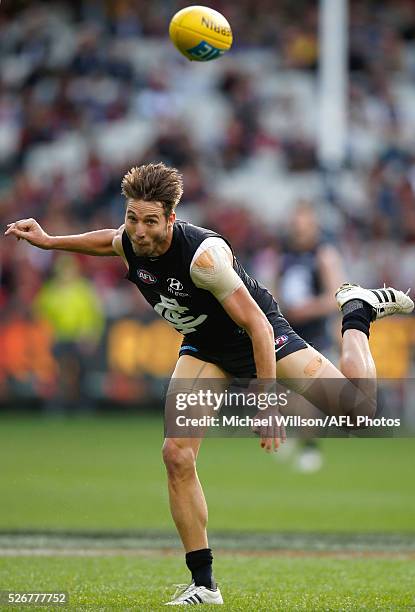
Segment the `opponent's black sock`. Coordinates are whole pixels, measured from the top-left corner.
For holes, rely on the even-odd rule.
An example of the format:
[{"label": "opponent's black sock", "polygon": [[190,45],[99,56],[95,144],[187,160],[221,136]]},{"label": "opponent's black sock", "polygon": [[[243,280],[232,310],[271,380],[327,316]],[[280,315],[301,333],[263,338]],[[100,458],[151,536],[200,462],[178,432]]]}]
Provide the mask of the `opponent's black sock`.
[{"label": "opponent's black sock", "polygon": [[369,331],[371,322],[374,318],[374,310],[371,305],[358,299],[354,299],[345,304],[342,309],[343,316],[342,327],[342,336],[347,329],[354,329],[364,332],[369,339],[370,332]]},{"label": "opponent's black sock", "polygon": [[186,564],[191,573],[196,586],[204,586],[212,590],[216,589],[216,584],[213,578],[212,571],[212,566],[213,556],[210,548],[187,552],[185,556],[186,560]]}]

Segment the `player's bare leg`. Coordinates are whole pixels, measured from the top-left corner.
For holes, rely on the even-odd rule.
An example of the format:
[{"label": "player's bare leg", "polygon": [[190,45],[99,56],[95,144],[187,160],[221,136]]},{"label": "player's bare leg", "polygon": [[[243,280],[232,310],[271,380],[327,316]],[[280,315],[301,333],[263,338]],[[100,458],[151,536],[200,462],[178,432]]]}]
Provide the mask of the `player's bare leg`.
[{"label": "player's bare leg", "polygon": [[[196,468],[196,461],[202,437],[167,437],[163,446],[163,458],[166,465],[171,513],[186,551],[186,562],[191,572],[194,583],[189,588],[192,593],[186,591],[178,597],[193,597],[198,596],[204,599],[213,597],[222,599],[212,577],[212,555],[208,546],[207,527],[208,513],[206,501]],[[209,386],[213,391],[220,392],[224,390],[228,377],[222,370],[213,364],[205,362],[188,355],[179,357],[170,385],[168,395],[173,396],[179,392],[196,392],[203,387],[203,381],[209,380]],[[194,587],[200,587],[198,592],[193,593]],[[213,603],[222,603],[222,601],[209,601]]]},{"label": "player's bare leg", "polygon": [[345,283],[336,291],[336,298],[343,315],[343,323],[342,328],[343,336],[340,366],[342,373],[349,379],[353,381],[368,398],[376,398],[376,367],[371,353],[368,339],[370,324],[373,321],[396,313],[401,314],[407,314],[413,310],[414,304],[408,295],[389,287],[372,290],[368,290],[356,285]]},{"label": "player's bare leg", "polygon": [[163,458],[167,469],[169,496],[171,513],[186,552],[207,548],[208,542],[206,530],[208,514],[206,500],[196,471],[196,462],[201,440],[196,438],[177,438],[175,439],[166,439],[163,446]]},{"label": "player's bare leg", "polygon": [[340,362],[339,366],[341,371],[348,379],[353,380],[367,397],[375,397],[377,385],[376,378],[376,367],[370,349],[368,338],[364,333],[358,330],[350,329],[344,332],[342,343]]},{"label": "player's bare leg", "polygon": [[[410,313],[413,309],[413,302],[406,294],[391,288],[379,290],[367,290],[357,286],[346,284],[341,287],[335,295],[343,314],[343,336],[340,369],[331,364],[326,358],[311,347],[289,355],[277,363],[276,373],[277,377],[327,414],[358,416],[373,416],[376,410],[376,369],[370,350],[368,339],[370,324],[372,320],[397,313]],[[330,381],[330,379],[339,379],[339,384]],[[349,384],[348,379],[354,382]]]},{"label": "player's bare leg", "polygon": [[[313,348],[309,347],[288,355],[277,363],[276,372],[277,379],[289,388],[305,398],[312,405],[302,404],[295,407],[294,413],[309,417],[316,416],[315,407],[326,414],[338,416],[349,415],[353,418],[358,415],[372,416],[375,409],[375,402],[373,394],[368,396],[362,391],[357,395],[355,384],[345,376],[343,372],[334,365],[324,356]],[[372,379],[375,385],[377,379]],[[355,366],[359,366],[357,360]]]}]

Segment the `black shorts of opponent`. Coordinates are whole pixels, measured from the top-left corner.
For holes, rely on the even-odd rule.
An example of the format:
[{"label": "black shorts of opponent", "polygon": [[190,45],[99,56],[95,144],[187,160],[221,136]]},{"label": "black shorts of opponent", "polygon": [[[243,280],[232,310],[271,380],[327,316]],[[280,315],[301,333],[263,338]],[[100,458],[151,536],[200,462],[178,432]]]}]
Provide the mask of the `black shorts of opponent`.
[{"label": "black shorts of opponent", "polygon": [[[256,378],[256,369],[251,340],[246,333],[236,339],[226,343],[226,346],[221,346],[221,341],[218,337],[217,345],[213,347],[197,346],[191,343],[191,339],[184,338],[179,352],[179,356],[186,355],[190,355],[198,359],[218,365],[223,370],[228,373],[233,377],[250,379],[251,378]],[[275,316],[270,322],[274,329],[275,347],[276,362],[290,354],[305,348],[309,346],[291,327],[283,316]]]}]

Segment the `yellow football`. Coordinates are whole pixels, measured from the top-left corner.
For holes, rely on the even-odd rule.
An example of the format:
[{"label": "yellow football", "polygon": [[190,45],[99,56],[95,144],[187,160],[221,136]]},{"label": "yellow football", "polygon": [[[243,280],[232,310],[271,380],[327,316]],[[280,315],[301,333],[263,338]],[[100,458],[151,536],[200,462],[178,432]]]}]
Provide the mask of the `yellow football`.
[{"label": "yellow football", "polygon": [[209,61],[218,58],[231,48],[233,38],[230,25],[224,16],[217,11],[205,6],[189,6],[177,12],[171,20],[169,28],[169,34],[172,41],[178,50],[191,61]]}]

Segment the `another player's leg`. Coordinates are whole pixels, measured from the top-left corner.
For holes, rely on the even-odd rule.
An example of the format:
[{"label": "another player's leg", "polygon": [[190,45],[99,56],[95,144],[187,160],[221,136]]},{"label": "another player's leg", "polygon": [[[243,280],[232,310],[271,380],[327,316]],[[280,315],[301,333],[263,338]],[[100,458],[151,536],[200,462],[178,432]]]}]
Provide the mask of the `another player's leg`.
[{"label": "another player's leg", "polygon": [[339,307],[343,315],[342,328],[342,346],[340,364],[340,368],[343,374],[357,385],[367,397],[376,397],[376,367],[370,350],[369,341],[370,324],[378,319],[395,314],[409,314],[414,309],[414,303],[407,294],[390,287],[371,290],[353,284],[345,283],[337,291],[335,296]]},{"label": "another player's leg", "polygon": [[336,298],[343,315],[342,333],[343,337],[340,370],[314,349],[310,347],[288,355],[277,363],[277,378],[283,379],[285,383],[327,414],[348,415],[353,419],[359,416],[373,416],[376,410],[376,371],[368,342],[370,323],[376,319],[397,313],[402,314],[412,312],[414,305],[409,296],[400,291],[390,288],[370,290],[355,285],[345,284],[336,292]]},{"label": "another player's leg", "polygon": [[[169,494],[171,512],[186,552],[186,563],[192,575],[192,583],[175,595],[169,605],[181,605],[206,603],[213,604],[222,604],[223,600],[214,580],[212,572],[212,552],[209,547],[206,528],[208,516],[206,500],[196,471],[196,461],[202,438],[195,433],[195,437],[167,437],[163,446],[163,458],[167,469]],[[168,392],[167,402],[179,392],[184,393],[195,392],[204,387],[203,381],[209,380],[209,387],[215,386],[214,391],[221,392],[225,388],[227,377],[223,371],[213,364],[205,362],[188,355],[179,357]]]}]

